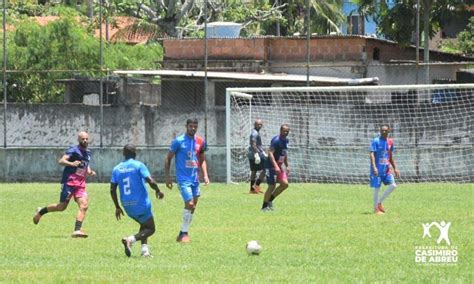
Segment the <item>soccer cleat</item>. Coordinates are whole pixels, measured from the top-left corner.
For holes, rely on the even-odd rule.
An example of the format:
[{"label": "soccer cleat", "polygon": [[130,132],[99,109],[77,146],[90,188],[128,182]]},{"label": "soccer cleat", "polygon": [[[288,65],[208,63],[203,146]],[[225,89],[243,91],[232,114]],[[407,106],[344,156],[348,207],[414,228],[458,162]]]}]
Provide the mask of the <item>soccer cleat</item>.
[{"label": "soccer cleat", "polygon": [[269,202],[268,204],[268,208],[269,206],[270,210],[274,211],[272,210],[275,210],[275,208],[273,204],[273,202]]},{"label": "soccer cleat", "polygon": [[42,216],[39,212],[40,212],[41,208],[42,207],[38,207],[33,217],[33,222],[35,225],[38,224]]},{"label": "soccer cleat", "polygon": [[81,230],[77,230],[73,232],[71,236],[73,238],[87,238],[88,236],[89,235]]},{"label": "soccer cleat", "polygon": [[260,210],[263,212],[269,212],[273,210],[268,206],[263,208]]},{"label": "soccer cleat", "polygon": [[142,250],[141,255],[142,257],[149,258],[153,258],[153,254],[152,256],[151,253],[148,251],[143,252]]},{"label": "soccer cleat", "polygon": [[180,232],[178,236],[177,237],[176,241],[180,243],[187,243],[191,242],[189,235],[186,233]]},{"label": "soccer cleat", "polygon": [[384,212],[380,211],[378,208],[375,210],[375,214],[378,215],[384,215]]},{"label": "soccer cleat", "polygon": [[255,191],[255,193],[263,193],[263,192],[260,187],[261,186],[255,185],[253,185],[252,188],[253,191]]},{"label": "soccer cleat", "polygon": [[132,244],[131,243],[127,238],[123,238],[122,241],[123,246],[124,244],[124,251],[126,256],[129,257],[131,256],[131,248]]},{"label": "soccer cleat", "polygon": [[249,194],[259,194],[259,192],[254,189],[253,189],[249,191]]},{"label": "soccer cleat", "polygon": [[383,203],[378,203],[377,208],[377,210],[382,212],[385,213],[385,210],[382,204]]}]

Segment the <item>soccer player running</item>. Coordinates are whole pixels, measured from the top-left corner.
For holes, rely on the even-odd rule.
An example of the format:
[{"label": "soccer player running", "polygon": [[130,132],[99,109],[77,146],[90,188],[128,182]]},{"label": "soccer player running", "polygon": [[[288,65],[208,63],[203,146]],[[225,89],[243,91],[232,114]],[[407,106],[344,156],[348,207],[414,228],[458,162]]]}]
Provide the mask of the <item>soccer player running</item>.
[{"label": "soccer player running", "polygon": [[111,197],[115,205],[115,215],[118,221],[124,213],[118,202],[117,195],[117,187],[119,187],[120,193],[120,200],[128,216],[141,225],[137,234],[126,237],[121,240],[124,246],[126,256],[131,257],[131,246],[137,241],[141,241],[141,255],[147,258],[151,256],[148,246],[147,238],[154,234],[155,230],[155,225],[151,207],[151,204],[146,187],[145,180],[155,192],[156,198],[162,199],[164,195],[159,189],[158,185],[150,175],[148,168],[142,162],[135,160],[136,156],[136,147],[131,144],[126,144],[123,149],[123,155],[125,160],[113,168],[110,186]]},{"label": "soccer player running", "polygon": [[175,138],[172,142],[169,151],[165,160],[165,166],[166,186],[171,190],[173,185],[170,173],[171,160],[176,156],[175,162],[176,170],[176,180],[184,202],[183,221],[181,228],[176,240],[181,243],[189,243],[190,240],[188,232],[198,201],[200,195],[199,180],[199,167],[201,167],[204,181],[207,186],[209,182],[205,152],[207,149],[207,145],[204,139],[196,133],[198,126],[198,119],[188,119],[186,123],[186,133]]},{"label": "soccer player running", "polygon": [[[383,215],[385,212],[383,202],[397,186],[391,170],[392,166],[397,178],[400,178],[400,173],[393,158],[394,144],[393,139],[389,138],[388,136],[390,129],[388,125],[382,125],[380,128],[380,134],[372,140],[370,151],[370,182],[373,192],[374,213],[378,215]],[[389,186],[379,200],[379,191],[382,183]]]},{"label": "soccer player running", "polygon": [[43,207],[38,208],[33,218],[34,224],[38,224],[42,216],[49,212],[64,211],[68,206],[70,199],[74,197],[75,202],[79,205],[79,210],[76,216],[76,220],[74,230],[72,234],[72,238],[85,238],[89,236],[81,229],[85,218],[88,207],[88,197],[86,189],[86,182],[87,176],[94,176],[97,174],[90,168],[89,163],[91,159],[91,152],[88,148],[89,142],[89,137],[88,133],[82,131],[78,133],[78,145],[70,147],[63,156],[59,159],[58,163],[64,167],[61,184],[60,202]]},{"label": "soccer player running", "polygon": [[[282,124],[280,128],[280,134],[274,137],[271,141],[270,147],[268,151],[268,158],[266,163],[267,171],[267,181],[268,187],[264,195],[264,199],[262,207],[263,212],[273,210],[273,200],[288,188],[288,179],[289,167],[287,154],[289,142],[287,138],[290,128],[288,124]],[[276,187],[276,182],[280,183],[278,187]]]},{"label": "soccer player running", "polygon": [[[254,122],[254,128],[251,133],[249,142],[248,155],[251,173],[250,184],[250,189],[249,193],[254,194],[263,193],[260,188],[260,184],[265,176],[265,171],[264,167],[266,156],[262,146],[262,141],[259,132],[263,125],[262,120],[258,119]],[[256,180],[258,170],[260,172],[259,176]]]}]

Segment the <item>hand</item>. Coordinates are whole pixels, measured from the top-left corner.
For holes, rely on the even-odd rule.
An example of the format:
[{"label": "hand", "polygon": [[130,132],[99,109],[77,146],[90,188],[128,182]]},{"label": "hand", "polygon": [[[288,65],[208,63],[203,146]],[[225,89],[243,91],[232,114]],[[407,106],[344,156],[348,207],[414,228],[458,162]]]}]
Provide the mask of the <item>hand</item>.
[{"label": "hand", "polygon": [[166,187],[170,189],[171,190],[173,186],[172,180],[170,176],[167,176],[166,179]]},{"label": "hand", "polygon": [[163,199],[164,197],[164,193],[163,193],[160,191],[155,191],[156,198],[159,199]]},{"label": "hand", "polygon": [[96,172],[92,170],[91,170],[89,174],[91,176],[96,176]]},{"label": "hand", "polygon": [[378,169],[375,167],[373,167],[373,170],[374,176],[378,176]]},{"label": "hand", "polygon": [[205,185],[207,185],[211,182],[210,181],[207,175],[204,176],[204,181]]},{"label": "hand", "polygon": [[281,173],[281,170],[279,166],[277,166],[279,165],[275,166],[275,172],[277,175]]},{"label": "hand", "polygon": [[396,178],[400,178],[400,171],[398,169],[394,169],[395,175]]},{"label": "hand", "polygon": [[119,220],[122,218],[120,217],[124,215],[124,213],[120,207],[118,207],[117,209],[116,207],[115,213],[116,219]]},{"label": "hand", "polygon": [[71,162],[71,166],[74,167],[79,167],[80,166],[82,162],[78,160],[77,161]]}]

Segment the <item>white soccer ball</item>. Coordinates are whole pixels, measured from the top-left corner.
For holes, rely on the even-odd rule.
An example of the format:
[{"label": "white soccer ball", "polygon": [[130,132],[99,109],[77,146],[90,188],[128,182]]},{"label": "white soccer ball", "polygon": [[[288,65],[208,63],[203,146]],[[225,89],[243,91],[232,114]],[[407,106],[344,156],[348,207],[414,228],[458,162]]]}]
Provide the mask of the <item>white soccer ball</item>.
[{"label": "white soccer ball", "polygon": [[258,255],[261,253],[262,247],[256,240],[252,240],[248,242],[247,241],[246,247],[247,253],[250,255]]}]

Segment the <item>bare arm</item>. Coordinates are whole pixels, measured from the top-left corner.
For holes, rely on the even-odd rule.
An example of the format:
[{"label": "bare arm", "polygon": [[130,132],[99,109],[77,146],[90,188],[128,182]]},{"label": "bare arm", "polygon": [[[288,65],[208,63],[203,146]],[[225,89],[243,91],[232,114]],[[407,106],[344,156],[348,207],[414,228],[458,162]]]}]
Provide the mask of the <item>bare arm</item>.
[{"label": "bare arm", "polygon": [[91,169],[89,165],[87,171],[87,174],[91,176],[95,176],[96,174],[96,172]]},{"label": "bare arm", "polygon": [[154,179],[150,176],[151,177],[147,177],[146,180],[147,182],[154,191],[155,189],[155,194],[157,198],[161,199],[164,198],[164,195],[160,190],[158,186],[158,185]]},{"label": "bare arm", "polygon": [[206,185],[210,182],[208,177],[207,164],[205,153],[201,153],[199,159],[200,162],[203,175],[204,181]]},{"label": "bare arm", "polygon": [[77,160],[79,161],[70,162],[69,160],[70,156],[68,155],[63,155],[58,161],[58,163],[62,166],[78,167],[81,163],[81,161]]},{"label": "bare arm", "polygon": [[268,151],[268,157],[270,160],[270,162],[273,166],[276,172],[279,173],[281,171],[280,168],[277,163],[274,156],[274,151],[271,147]]},{"label": "bare arm", "polygon": [[393,158],[393,153],[391,153],[390,152],[389,161],[393,168],[395,173],[395,175],[398,179],[400,177],[400,173],[397,167],[394,159]]},{"label": "bare arm", "polygon": [[378,176],[378,170],[375,163],[375,156],[374,152],[370,152],[369,157],[370,155],[370,162],[372,166],[373,170],[375,176]]},{"label": "bare arm", "polygon": [[120,220],[122,215],[124,215],[123,211],[119,204],[117,196],[117,188],[118,184],[114,183],[110,183],[110,191],[111,197],[115,206],[116,210],[115,211],[115,215],[118,221],[119,220]]},{"label": "bare arm", "polygon": [[166,186],[170,189],[172,189],[172,180],[170,174],[170,169],[171,161],[175,154],[174,153],[174,152],[169,151],[165,159],[165,172]]},{"label": "bare arm", "polygon": [[259,150],[257,146],[256,141],[252,141],[252,147],[254,154],[257,153],[259,153]]}]

